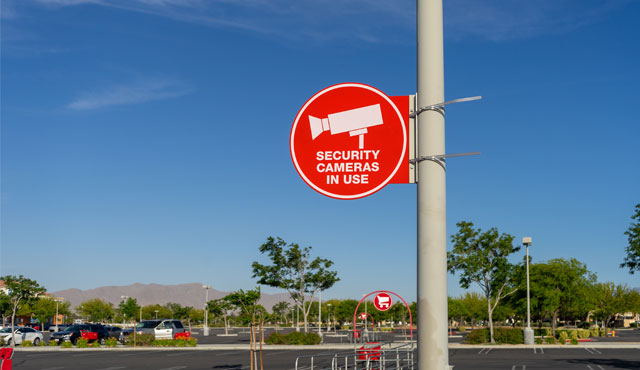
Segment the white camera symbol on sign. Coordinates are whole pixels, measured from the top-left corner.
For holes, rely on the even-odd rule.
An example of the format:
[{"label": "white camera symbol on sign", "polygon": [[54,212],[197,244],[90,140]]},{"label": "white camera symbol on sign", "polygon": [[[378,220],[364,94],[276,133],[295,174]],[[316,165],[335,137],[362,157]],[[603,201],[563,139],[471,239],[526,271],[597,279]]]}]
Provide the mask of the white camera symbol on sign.
[{"label": "white camera symbol on sign", "polygon": [[382,125],[383,121],[380,104],[376,104],[367,106],[330,114],[325,118],[320,119],[309,115],[309,121],[313,141],[324,131],[331,131],[331,135],[347,132],[352,136],[359,135],[359,149],[364,149],[364,134],[368,133],[367,127]]},{"label": "white camera symbol on sign", "polygon": [[376,300],[380,308],[385,309],[389,308],[390,304],[391,298],[387,296],[376,296]]}]

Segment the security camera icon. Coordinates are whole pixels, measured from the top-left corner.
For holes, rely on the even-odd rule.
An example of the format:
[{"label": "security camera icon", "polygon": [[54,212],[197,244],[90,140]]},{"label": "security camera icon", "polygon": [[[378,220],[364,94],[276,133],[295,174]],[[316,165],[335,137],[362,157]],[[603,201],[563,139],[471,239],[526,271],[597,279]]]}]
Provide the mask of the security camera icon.
[{"label": "security camera icon", "polygon": [[309,120],[311,131],[313,141],[322,133],[326,131],[330,131],[332,135],[349,132],[350,136],[359,136],[359,149],[364,149],[364,135],[368,132],[367,128],[383,124],[381,109],[380,104],[376,104],[367,106],[330,114],[325,118],[319,118],[309,115]]}]

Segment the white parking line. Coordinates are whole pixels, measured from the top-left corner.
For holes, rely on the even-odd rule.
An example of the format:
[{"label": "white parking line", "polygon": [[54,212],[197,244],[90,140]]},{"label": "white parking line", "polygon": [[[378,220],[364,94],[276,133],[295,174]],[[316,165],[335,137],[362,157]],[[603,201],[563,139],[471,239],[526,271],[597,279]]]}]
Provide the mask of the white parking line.
[{"label": "white parking line", "polygon": [[599,349],[588,347],[584,347],[585,350],[591,354],[601,354],[603,353],[598,350]]},{"label": "white parking line", "polygon": [[168,354],[167,356],[169,357],[182,356],[190,354],[190,352],[183,352],[181,353]]},{"label": "white parking line", "polygon": [[538,354],[538,350],[540,354],[544,354],[544,352],[543,348],[538,348],[534,347],[533,350],[534,350],[534,354]]},{"label": "white parking line", "polygon": [[518,370],[521,366],[521,370],[526,370],[526,365],[513,365],[512,368],[512,370]]},{"label": "white parking line", "polygon": [[489,353],[492,349],[493,348],[491,348],[486,347],[482,349],[477,353],[479,354],[483,354],[485,355]]},{"label": "white parking line", "polygon": [[79,357],[94,356],[97,354],[95,353],[84,353],[86,354],[82,354],[72,355],[72,357]]},{"label": "white parking line", "polygon": [[158,370],[177,370],[187,368],[187,366],[177,366],[173,367],[160,369]]},{"label": "white parking line", "polygon": [[593,365],[597,367],[595,368],[590,365],[587,365],[587,367],[591,370],[596,370],[594,369],[602,370],[606,370],[600,365]]}]

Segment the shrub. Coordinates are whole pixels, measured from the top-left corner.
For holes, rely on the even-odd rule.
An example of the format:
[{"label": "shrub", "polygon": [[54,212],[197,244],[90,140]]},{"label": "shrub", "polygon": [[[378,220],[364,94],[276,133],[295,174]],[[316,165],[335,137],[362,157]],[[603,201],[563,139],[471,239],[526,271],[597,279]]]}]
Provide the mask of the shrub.
[{"label": "shrub", "polygon": [[543,343],[542,338],[535,338],[535,344],[541,344]]},{"label": "shrub", "polygon": [[638,328],[638,323],[634,322],[630,323],[630,328]]},{"label": "shrub", "polygon": [[586,329],[580,329],[579,332],[579,337],[582,339],[589,338],[590,334],[590,331]]},{"label": "shrub", "polygon": [[114,338],[110,337],[105,340],[105,346],[110,347],[114,347],[116,346],[118,342],[116,338]]},{"label": "shrub", "polygon": [[275,332],[265,339],[265,343],[270,344],[281,344],[304,345],[309,345],[318,344],[321,342],[321,338],[317,333],[312,333],[292,332],[286,335]]},{"label": "shrub", "polygon": [[545,337],[553,336],[552,335],[552,329],[550,328],[544,328],[544,333]]},{"label": "shrub", "polygon": [[270,344],[284,344],[285,338],[284,340],[284,335],[281,334],[277,332],[274,332],[265,339],[265,343]]},{"label": "shrub", "polygon": [[505,344],[524,344],[524,335],[522,329],[512,328],[494,328],[494,338],[496,343]]},{"label": "shrub", "polygon": [[545,339],[546,343],[549,344],[555,344],[556,342],[555,338],[552,336],[547,336]]},{"label": "shrub", "polygon": [[45,340],[41,340],[38,342],[38,346],[43,347],[43,346],[47,346],[47,344],[43,341]]},{"label": "shrub", "polygon": [[574,338],[577,339],[578,337],[578,330],[570,330],[569,333],[569,338],[574,339]]},{"label": "shrub", "polygon": [[601,328],[599,331],[599,335],[602,336],[606,336],[607,334],[607,332],[605,328]]},{"label": "shrub", "polygon": [[[137,334],[135,338],[135,345],[138,346],[151,346],[153,341],[154,341],[154,336],[150,334]],[[127,337],[126,342],[127,345],[132,346],[134,345],[134,341],[133,334]]]},{"label": "shrub", "polygon": [[489,329],[474,329],[476,330],[471,330],[467,335],[465,339],[465,343],[470,344],[480,344],[489,342],[490,338],[489,333]]},{"label": "shrub", "polygon": [[62,348],[71,348],[73,347],[72,343],[68,341],[64,341],[61,345]]},{"label": "shrub", "polygon": [[48,346],[58,346],[59,343],[55,340],[51,339],[48,344]]},{"label": "shrub", "polygon": [[598,337],[599,335],[599,330],[597,326],[594,326],[589,329],[591,338],[592,337]]},{"label": "shrub", "polygon": [[24,347],[33,347],[33,342],[29,340],[24,340],[23,342],[22,340],[21,346]]},{"label": "shrub", "polygon": [[573,345],[577,345],[579,343],[577,339],[575,338],[571,338],[570,343]]},{"label": "shrub", "polygon": [[462,332],[466,331],[466,327],[464,326],[459,326],[458,331]]},{"label": "shrub", "polygon": [[563,344],[565,344],[569,336],[566,331],[561,331],[559,334],[560,343]]},{"label": "shrub", "polygon": [[88,340],[87,340],[83,338],[79,338],[76,343],[76,347],[79,348],[85,348],[89,347],[89,345]]}]

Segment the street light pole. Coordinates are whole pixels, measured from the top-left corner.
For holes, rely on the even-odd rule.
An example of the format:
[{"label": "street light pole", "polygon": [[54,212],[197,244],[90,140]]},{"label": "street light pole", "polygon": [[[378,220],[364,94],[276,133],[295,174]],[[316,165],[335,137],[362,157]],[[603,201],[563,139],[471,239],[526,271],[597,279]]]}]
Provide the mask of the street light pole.
[{"label": "street light pole", "polygon": [[446,167],[444,159],[433,157],[445,155],[445,121],[444,108],[433,106],[444,101],[443,18],[442,0],[416,0],[417,28],[417,111],[416,119],[417,157],[426,159],[417,161],[417,284],[418,318],[417,322],[418,338],[418,370],[449,370],[448,347],[447,273],[446,187]]},{"label": "street light pole", "polygon": [[524,343],[530,345],[534,344],[534,333],[530,325],[530,289],[529,266],[529,247],[532,243],[532,237],[523,237],[522,241],[526,248],[526,269],[527,291],[527,326],[524,331]]},{"label": "street light pole", "polygon": [[208,317],[208,293],[211,286],[207,285],[203,285],[202,287],[206,290],[206,295],[204,309],[204,324],[203,335],[205,336],[209,336]]},{"label": "street light pole", "polygon": [[59,310],[58,306],[60,301],[62,301],[59,299],[55,299],[56,305],[56,314],[55,319],[56,325],[55,332],[58,332],[59,330],[58,324],[59,320]]},{"label": "street light pole", "polygon": [[322,327],[321,312],[322,293],[322,289],[320,289],[319,294],[319,304],[318,323],[318,333],[321,338],[322,338],[321,325]]}]

